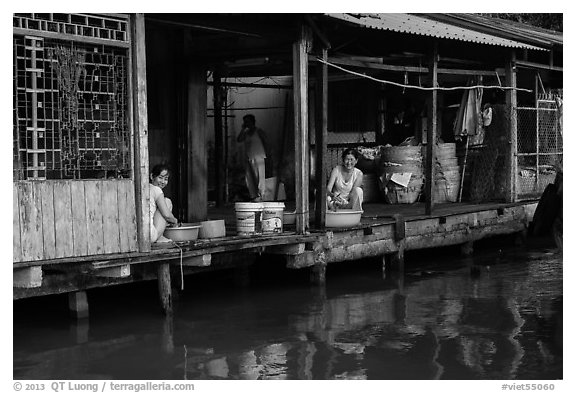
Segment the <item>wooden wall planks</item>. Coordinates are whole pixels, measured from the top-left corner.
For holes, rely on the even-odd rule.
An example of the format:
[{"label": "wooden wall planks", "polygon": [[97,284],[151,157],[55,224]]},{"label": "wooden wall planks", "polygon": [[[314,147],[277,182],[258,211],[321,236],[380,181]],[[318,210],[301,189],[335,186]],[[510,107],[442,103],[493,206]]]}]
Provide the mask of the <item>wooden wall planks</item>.
[{"label": "wooden wall planks", "polygon": [[20,214],[18,194],[18,189],[15,187],[13,187],[13,261],[16,262],[22,261],[21,237],[20,218]]},{"label": "wooden wall planks", "polygon": [[72,223],[73,239],[73,245],[74,255],[80,256],[88,254],[88,244],[90,240],[87,231],[86,209],[85,186],[84,182],[75,181],[70,182],[71,192]]},{"label": "wooden wall planks", "polygon": [[103,220],[104,242],[104,253],[115,253],[120,252],[120,233],[119,224],[118,201],[118,191],[117,182],[113,181],[113,182],[108,181],[104,183],[102,198]]},{"label": "wooden wall planks", "polygon": [[137,238],[136,217],[134,201],[134,187],[132,181],[118,181],[117,197],[118,201],[119,221],[120,251],[122,252],[138,250],[137,243]]},{"label": "wooden wall planks", "polygon": [[88,254],[91,255],[104,253],[103,217],[102,204],[102,197],[103,181],[91,181],[85,183],[86,210],[87,228],[87,236],[90,240],[88,243]]},{"label": "wooden wall planks", "polygon": [[32,182],[20,183],[17,186],[19,210],[19,215],[21,236],[20,240],[22,253],[22,260],[30,261],[31,260],[38,260],[43,258],[43,247],[42,220],[40,196],[38,192],[34,193],[34,187]]},{"label": "wooden wall planks", "polygon": [[70,182],[64,181],[55,181],[53,184],[54,206],[54,219],[56,246],[56,258],[64,257],[72,255],[74,251],[72,219],[72,199]]},{"label": "wooden wall planks", "polygon": [[13,183],[13,262],[27,261],[123,252],[138,251],[138,241],[134,184],[133,180],[90,180],[86,181],[71,180],[67,181],[21,181]]},{"label": "wooden wall planks", "polygon": [[56,258],[56,246],[55,217],[54,204],[53,185],[50,183],[43,182],[39,183],[36,183],[37,189],[36,187],[37,192],[41,195],[42,201],[41,207],[42,211],[43,235],[43,250],[45,259]]}]

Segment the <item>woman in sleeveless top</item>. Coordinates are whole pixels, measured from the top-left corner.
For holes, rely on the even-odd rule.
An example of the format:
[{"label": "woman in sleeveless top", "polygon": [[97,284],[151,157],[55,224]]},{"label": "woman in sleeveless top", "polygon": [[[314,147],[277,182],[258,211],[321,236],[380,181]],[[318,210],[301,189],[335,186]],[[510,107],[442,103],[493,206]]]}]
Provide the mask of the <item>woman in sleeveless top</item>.
[{"label": "woman in sleeveless top", "polygon": [[359,155],[355,149],[346,149],[342,154],[342,165],[338,165],[332,170],[327,187],[327,200],[328,208],[333,210],[342,209],[362,210],[363,195],[362,182],[364,173],[355,167],[358,161]]}]

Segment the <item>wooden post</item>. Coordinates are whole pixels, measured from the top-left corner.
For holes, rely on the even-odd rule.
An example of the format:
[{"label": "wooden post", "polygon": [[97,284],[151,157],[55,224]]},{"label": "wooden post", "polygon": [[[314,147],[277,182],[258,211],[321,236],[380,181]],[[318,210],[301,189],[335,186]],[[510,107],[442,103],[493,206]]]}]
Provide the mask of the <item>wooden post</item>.
[{"label": "wooden post", "polygon": [[87,295],[85,291],[79,291],[75,292],[68,293],[69,305],[69,309],[72,314],[73,318],[79,319],[88,318],[89,314],[89,308],[88,304]]},{"label": "wooden post", "polygon": [[158,266],[157,276],[158,274],[158,285],[160,300],[163,311],[165,315],[171,315],[173,310],[172,307],[172,292],[170,271],[170,267],[169,263],[160,263]]},{"label": "wooden post", "polygon": [[460,254],[463,256],[470,256],[473,254],[474,248],[474,242],[472,241],[468,241],[470,242],[463,243],[460,247]]},{"label": "wooden post", "polygon": [[161,346],[163,351],[167,354],[174,354],[174,324],[172,315],[169,315],[164,318],[162,329]]},{"label": "wooden post", "polygon": [[294,102],[295,153],[295,172],[296,226],[296,233],[303,234],[307,232],[309,224],[309,181],[310,163],[308,129],[308,53],[310,39],[310,31],[304,26],[302,26],[300,38],[293,46]]},{"label": "wooden post", "polygon": [[188,197],[187,203],[188,209],[188,222],[193,222],[202,221],[207,219],[207,165],[206,142],[206,124],[207,92],[206,71],[204,67],[196,65],[189,64],[188,77],[187,139],[188,149],[188,170],[187,183],[188,189],[187,193]]},{"label": "wooden post", "polygon": [[215,149],[214,153],[215,157],[215,173],[216,195],[216,206],[221,207],[224,202],[224,154],[224,143],[222,121],[222,107],[221,84],[220,73],[218,69],[214,70],[213,78],[214,82],[213,87],[214,124]]},{"label": "wooden post", "polygon": [[[383,144],[384,135],[386,132],[386,115],[387,99],[385,93],[385,85],[381,84],[379,89],[378,106],[378,111],[376,121],[376,142],[379,144]],[[419,142],[421,142],[421,138],[419,138]]]},{"label": "wooden post", "polygon": [[89,320],[85,318],[81,319],[77,319],[74,323],[70,324],[69,330],[71,335],[74,339],[75,344],[86,344],[89,340]]},{"label": "wooden post", "polygon": [[[326,201],[326,173],[325,168],[326,164],[325,159],[327,150],[326,146],[328,121],[328,66],[323,63],[317,63],[316,67],[317,71],[316,86],[316,126],[315,131],[316,171],[315,175],[316,181],[315,218],[316,228],[320,229],[324,229],[325,225]],[[327,62],[327,49],[322,49],[322,59]]]},{"label": "wooden post", "polygon": [[398,251],[390,254],[385,254],[386,262],[386,266],[392,271],[396,271],[402,273],[404,272],[404,258],[405,240],[401,240],[398,244]]},{"label": "wooden post", "polygon": [[312,283],[315,285],[324,285],[326,280],[326,264],[317,264],[313,266],[312,266],[310,278]]},{"label": "wooden post", "polygon": [[145,30],[144,14],[139,13],[131,15],[130,21],[131,31],[131,75],[132,117],[134,144],[134,179],[138,250],[142,252],[149,251],[151,246],[150,237],[149,196],[149,170],[148,137],[147,100]]},{"label": "wooden post", "polygon": [[[515,89],[506,90],[506,105],[509,116],[509,125],[510,145],[508,161],[508,184],[506,198],[507,202],[514,202],[516,199],[517,155],[517,92]],[[510,53],[510,58],[506,66],[506,84],[507,86],[516,88],[517,84],[516,71],[516,57],[513,48]]]},{"label": "wooden post", "polygon": [[[431,216],[434,205],[434,190],[435,168],[434,162],[435,160],[437,125],[437,111],[438,99],[437,90],[432,90],[428,98],[428,109],[427,117],[428,121],[427,140],[427,144],[426,148],[427,152],[425,168],[426,180],[426,196],[425,213]],[[437,87],[438,51],[438,44],[435,40],[429,63],[429,72],[432,87]]]}]

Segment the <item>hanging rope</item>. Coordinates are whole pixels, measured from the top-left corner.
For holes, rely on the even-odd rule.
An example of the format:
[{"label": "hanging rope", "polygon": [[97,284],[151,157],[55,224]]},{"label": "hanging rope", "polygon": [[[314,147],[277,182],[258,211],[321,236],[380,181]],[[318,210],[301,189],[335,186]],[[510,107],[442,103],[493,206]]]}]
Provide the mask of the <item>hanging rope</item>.
[{"label": "hanging rope", "polygon": [[349,70],[335,64],[325,61],[322,59],[317,57],[316,59],[320,62],[350,74],[358,76],[375,81],[381,83],[388,84],[404,88],[409,88],[427,91],[440,90],[444,91],[465,90],[471,90],[479,88],[488,89],[516,90],[519,91],[532,92],[532,90],[521,88],[516,87],[498,86],[489,86],[479,85],[467,86],[445,87],[423,87],[406,84],[404,84],[386,80],[378,79],[368,75]]}]

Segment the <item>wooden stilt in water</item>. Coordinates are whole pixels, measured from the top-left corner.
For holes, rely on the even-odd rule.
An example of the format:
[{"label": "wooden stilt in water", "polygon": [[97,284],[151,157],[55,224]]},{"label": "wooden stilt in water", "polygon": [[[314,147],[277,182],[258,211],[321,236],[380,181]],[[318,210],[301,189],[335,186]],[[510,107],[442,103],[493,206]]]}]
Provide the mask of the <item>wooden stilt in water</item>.
[{"label": "wooden stilt in water", "polygon": [[167,315],[164,320],[162,330],[162,341],[161,345],[164,352],[168,354],[174,354],[174,348],[173,325],[173,315]]},{"label": "wooden stilt in water", "polygon": [[387,277],[386,271],[388,267],[387,264],[387,257],[388,256],[384,255],[382,257],[382,277],[385,281]]},{"label": "wooden stilt in water", "polygon": [[398,251],[390,254],[385,255],[386,260],[387,258],[386,264],[390,270],[394,271],[403,272],[404,270],[404,252],[405,244],[403,239],[402,241],[398,242]]},{"label": "wooden stilt in water", "polygon": [[517,246],[522,246],[527,244],[527,229],[524,230],[519,232],[515,234],[514,240],[514,244]]},{"label": "wooden stilt in water", "polygon": [[462,256],[470,256],[473,254],[474,248],[474,242],[472,241],[468,241],[470,242],[463,243],[460,247],[460,252]]},{"label": "wooden stilt in water", "polygon": [[326,280],[326,264],[318,264],[313,266],[311,270],[311,274],[310,278],[312,283],[315,285],[324,285]]},{"label": "wooden stilt in water", "polygon": [[172,307],[172,290],[170,272],[170,267],[169,263],[161,263],[158,267],[158,285],[160,300],[163,311],[165,315],[171,315],[173,310]]},{"label": "wooden stilt in water", "polygon": [[76,344],[83,344],[89,341],[89,319],[79,319],[74,323],[70,325],[70,332],[73,337]]},{"label": "wooden stilt in water", "polygon": [[78,319],[88,318],[89,314],[89,308],[88,304],[87,295],[85,291],[79,291],[75,292],[68,293],[69,304],[69,308],[71,312],[72,316]]}]

